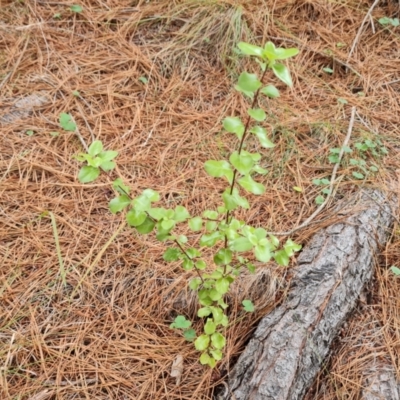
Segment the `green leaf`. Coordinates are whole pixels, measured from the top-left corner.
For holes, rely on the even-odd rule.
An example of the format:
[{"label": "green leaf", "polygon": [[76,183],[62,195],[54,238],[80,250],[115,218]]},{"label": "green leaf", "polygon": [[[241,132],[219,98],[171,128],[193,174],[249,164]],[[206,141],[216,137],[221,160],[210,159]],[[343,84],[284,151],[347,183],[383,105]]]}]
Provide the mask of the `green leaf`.
[{"label": "green leaf", "polygon": [[364,175],[362,173],[358,172],[352,172],[353,177],[355,177],[355,178],[360,180],[363,179],[364,179]]},{"label": "green leaf", "polygon": [[226,344],[226,340],[224,336],[221,333],[217,332],[211,336],[211,340],[212,344],[216,349],[220,349],[224,348]]},{"label": "green leaf", "polygon": [[280,265],[284,266],[288,266],[289,262],[289,257],[285,251],[285,250],[282,249],[275,253],[274,258],[276,262]]},{"label": "green leaf", "polygon": [[215,287],[218,292],[223,295],[227,293],[229,291],[230,283],[228,279],[226,278],[221,278],[216,281]]},{"label": "green leaf", "polygon": [[200,278],[198,277],[191,279],[189,283],[189,288],[193,290],[197,290],[198,288],[201,284],[202,283]]},{"label": "green leaf", "polygon": [[187,329],[189,330],[184,331],[183,335],[186,340],[192,342],[195,340],[196,336],[196,331],[193,329]]},{"label": "green leaf", "polygon": [[215,245],[217,241],[222,239],[221,233],[217,231],[209,234],[205,234],[201,237],[200,242],[200,246],[204,246],[211,247]]},{"label": "green leaf", "polygon": [[33,136],[34,135],[34,131],[32,130],[28,130],[24,133],[28,136]]},{"label": "green leaf", "polygon": [[161,221],[161,226],[163,230],[168,231],[172,229],[175,225],[175,221],[173,220],[163,219],[165,220]]},{"label": "green leaf", "polygon": [[329,74],[333,74],[334,70],[329,67],[325,67],[324,69],[323,67],[323,71]]},{"label": "green leaf", "polygon": [[256,266],[255,268],[254,264],[250,263],[247,263],[246,266],[248,269],[250,273],[255,273],[256,271]]},{"label": "green leaf", "polygon": [[170,328],[174,329],[186,329],[190,328],[191,324],[192,324],[191,321],[187,320],[184,316],[180,315],[176,317],[174,321],[170,326]]},{"label": "green leaf", "polygon": [[72,116],[69,114],[65,113],[61,113],[59,117],[59,121],[60,125],[64,130],[74,132],[76,129],[76,124],[73,120]]},{"label": "green leaf", "polygon": [[154,229],[155,223],[153,220],[148,217],[147,216],[145,220],[141,225],[137,226],[136,225],[136,230],[141,234],[146,234],[150,233]]},{"label": "green leaf", "polygon": [[244,126],[240,118],[238,117],[226,117],[223,121],[223,126],[225,130],[231,133],[235,133],[239,139],[241,139],[243,135],[245,127]]},{"label": "green leaf", "polygon": [[189,228],[193,231],[199,231],[202,229],[202,225],[203,221],[201,217],[198,216],[193,218],[188,221]]},{"label": "green leaf", "polygon": [[273,85],[268,85],[266,86],[260,90],[261,93],[271,98],[276,98],[280,96],[280,93],[278,89]]},{"label": "green leaf", "polygon": [[148,197],[144,196],[145,195],[141,195],[139,196],[132,201],[133,205],[137,211],[148,212],[151,210],[151,203]]},{"label": "green leaf", "polygon": [[262,84],[258,79],[257,75],[255,74],[251,74],[246,72],[242,72],[240,76],[239,75],[238,84],[234,86],[236,90],[243,92],[246,94],[253,93],[262,86]]},{"label": "green leaf", "polygon": [[264,110],[260,109],[248,109],[247,111],[250,116],[255,120],[259,122],[261,122],[265,120],[266,118],[266,114]]},{"label": "green leaf", "polygon": [[283,48],[276,48],[275,51],[275,58],[281,60],[285,59],[290,58],[297,55],[299,52],[300,51],[296,48],[287,48],[289,49]]},{"label": "green leaf", "polygon": [[151,208],[147,211],[152,218],[158,221],[164,218],[167,218],[167,210],[163,208]]},{"label": "green leaf", "polygon": [[207,354],[209,353],[203,352],[205,353],[202,353],[199,359],[199,362],[203,365],[207,365],[209,364],[211,357]]},{"label": "green leaf", "polygon": [[107,172],[114,169],[116,165],[115,162],[111,161],[103,161],[105,162],[101,162],[100,167],[106,172]]},{"label": "green leaf", "polygon": [[288,239],[285,244],[284,247],[284,249],[287,255],[290,257],[294,255],[294,253],[301,250],[302,246],[294,242],[290,239]]},{"label": "green leaf", "polygon": [[267,133],[266,129],[259,126],[256,126],[251,129],[250,128],[250,132],[255,134],[257,137],[262,147],[267,148],[271,148],[275,147],[275,143],[274,145],[267,137]]},{"label": "green leaf", "polygon": [[276,57],[276,48],[273,42],[267,42],[264,47],[263,52],[263,56],[264,60],[266,58],[272,63],[275,61]]},{"label": "green leaf", "polygon": [[243,308],[244,306],[245,311],[250,312],[254,312],[255,307],[254,306],[254,305],[251,300],[243,300],[242,302]]},{"label": "green leaf", "polygon": [[195,345],[196,350],[201,351],[203,351],[207,349],[209,345],[210,341],[210,336],[203,334],[196,339],[194,343]]},{"label": "green leaf", "polygon": [[271,251],[270,246],[268,246],[256,245],[254,249],[254,253],[257,260],[262,262],[266,262],[270,261],[271,257]]},{"label": "green leaf", "polygon": [[84,10],[83,9],[80,5],[72,5],[70,8],[71,11],[76,13],[80,13]]},{"label": "green leaf", "polygon": [[160,196],[158,192],[151,189],[146,189],[142,192],[142,196],[143,196],[147,197],[150,201],[151,202],[155,202],[160,200]]},{"label": "green leaf", "polygon": [[203,307],[199,309],[197,314],[199,318],[202,318],[210,315],[212,311],[211,311],[210,307]]},{"label": "green leaf", "polygon": [[226,177],[229,183],[231,183],[233,179],[233,172],[230,165],[227,161],[223,160],[219,161],[211,160],[207,160],[204,165],[206,171],[210,176],[215,177]]},{"label": "green leaf", "polygon": [[224,248],[222,249],[220,249],[214,256],[214,261],[216,265],[225,265],[229,264],[232,260],[232,251],[228,249]]},{"label": "green leaf", "polygon": [[400,276],[400,270],[399,268],[395,266],[391,266],[390,270],[391,270],[394,275],[399,276]]},{"label": "green leaf", "polygon": [[208,317],[206,324],[204,326],[204,332],[208,335],[212,335],[214,332],[215,334],[216,326],[214,322],[213,319],[209,318]]},{"label": "green leaf", "polygon": [[268,170],[261,167],[262,166],[256,165],[255,165],[252,170],[252,172],[259,173],[257,174],[264,175],[268,173]]},{"label": "green leaf", "polygon": [[117,197],[113,199],[109,202],[109,207],[110,211],[114,214],[121,211],[131,203],[131,199],[126,195],[124,194],[122,195]]},{"label": "green leaf", "polygon": [[101,141],[99,140],[95,140],[90,146],[88,150],[88,154],[94,157],[102,152],[103,148],[103,145]]},{"label": "green leaf", "polygon": [[179,260],[182,255],[183,254],[181,250],[177,248],[167,248],[163,255],[163,259],[168,262],[175,261]]},{"label": "green leaf", "polygon": [[211,210],[205,210],[203,213],[203,217],[208,219],[215,220],[218,218],[218,212]]},{"label": "green leaf", "polygon": [[118,178],[113,181],[113,187],[118,193],[123,194],[129,194],[130,190],[130,188],[124,184],[121,178]]},{"label": "green leaf", "polygon": [[290,73],[288,69],[285,65],[277,63],[276,63],[272,65],[272,69],[275,75],[282,81],[290,87],[293,85]]},{"label": "green leaf", "polygon": [[253,180],[250,175],[248,175],[238,180],[239,185],[243,187],[246,190],[256,195],[260,195],[264,193],[265,189],[264,185]]},{"label": "green leaf", "polygon": [[318,205],[322,204],[323,202],[324,204],[325,198],[321,195],[317,196],[315,199],[315,203]]},{"label": "green leaf", "polygon": [[142,76],[137,79],[144,84],[147,84],[148,83],[148,79],[146,77]]},{"label": "green leaf", "polygon": [[247,209],[249,208],[249,204],[246,198],[240,196],[239,193],[238,189],[234,187],[232,192],[232,196],[230,193],[230,189],[226,189],[222,196],[225,205],[228,211],[229,210],[233,210],[237,208],[237,206]]},{"label": "green leaf", "polygon": [[251,170],[254,165],[254,161],[251,156],[247,153],[247,155],[244,151],[241,155],[236,151],[231,154],[231,155],[229,159],[232,165],[243,175],[247,175]]},{"label": "green leaf", "polygon": [[253,244],[250,242],[248,238],[244,237],[241,237],[234,240],[233,240],[229,243],[232,250],[239,252],[245,252],[250,250],[253,248]]},{"label": "green leaf", "polygon": [[173,218],[176,222],[183,222],[190,218],[190,215],[186,208],[184,206],[178,205],[175,209],[175,214]]},{"label": "green leaf", "polygon": [[99,168],[94,167],[90,166],[85,166],[80,169],[78,176],[78,180],[82,183],[88,183],[93,181],[96,180],[100,173],[100,172]]},{"label": "green leaf", "polygon": [[195,265],[196,269],[201,270],[202,270],[206,269],[207,265],[205,261],[203,260],[200,260],[196,261]]},{"label": "green leaf", "polygon": [[368,168],[373,172],[377,172],[379,169],[377,166],[373,165],[372,165]]},{"label": "green leaf", "polygon": [[263,53],[263,48],[244,42],[240,42],[238,43],[238,47],[242,52],[242,53],[247,55],[254,56],[262,57]]},{"label": "green leaf", "polygon": [[183,261],[183,262],[182,266],[184,270],[188,271],[193,269],[194,265],[194,263],[191,259],[185,258]]},{"label": "green leaf", "polygon": [[74,97],[80,97],[80,92],[78,90],[74,90],[72,93]]},{"label": "green leaf", "polygon": [[215,231],[218,225],[217,222],[213,221],[207,221],[205,227],[207,232],[210,232]]},{"label": "green leaf", "polygon": [[127,223],[131,226],[137,227],[138,226],[142,225],[146,219],[147,216],[145,212],[137,210],[134,208],[130,210],[129,210],[126,216]]},{"label": "green leaf", "polygon": [[101,151],[103,152],[99,153],[99,157],[104,161],[110,161],[114,159],[118,154],[118,151],[109,150],[107,151]]}]

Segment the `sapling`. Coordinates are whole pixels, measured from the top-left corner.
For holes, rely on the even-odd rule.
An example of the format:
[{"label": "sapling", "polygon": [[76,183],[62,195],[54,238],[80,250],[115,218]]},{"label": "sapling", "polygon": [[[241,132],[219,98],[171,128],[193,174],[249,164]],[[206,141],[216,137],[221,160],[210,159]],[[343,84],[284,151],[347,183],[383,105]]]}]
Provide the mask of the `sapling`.
[{"label": "sapling", "polygon": [[[295,56],[299,51],[294,48],[287,49],[277,48],[269,41],[263,48],[248,43],[241,42],[237,45],[244,55],[254,57],[261,70],[261,79],[254,73],[242,72],[234,88],[252,101],[245,122],[239,116],[228,116],[223,121],[223,126],[226,131],[235,135],[238,140],[238,148],[230,155],[229,160],[209,160],[204,163],[205,170],[212,177],[227,180],[227,188],[222,194],[221,205],[212,210],[205,210],[201,215],[191,216],[187,209],[179,204],[173,209],[153,206],[161,199],[159,193],[151,189],[144,190],[140,195],[132,197],[128,188],[120,177],[113,182],[113,186],[118,195],[109,202],[109,209],[114,214],[126,210],[126,222],[143,235],[155,231],[156,240],[169,243],[163,256],[165,261],[179,261],[184,271],[193,271],[193,275],[188,284],[191,290],[197,292],[199,307],[197,316],[204,319],[203,332],[197,336],[191,322],[180,314],[169,327],[182,330],[185,338],[194,342],[194,346],[200,353],[200,363],[212,367],[223,357],[223,350],[226,344],[225,330],[229,323],[227,312],[228,304],[224,301],[231,287],[244,268],[254,273],[255,267],[250,258],[250,251],[258,262],[268,263],[273,258],[279,265],[287,266],[294,253],[300,250],[301,246],[289,239],[281,246],[278,238],[260,227],[256,228],[235,217],[235,210],[239,208],[250,209],[250,204],[242,192],[248,192],[255,195],[262,195],[265,191],[265,186],[253,178],[268,172],[260,166],[261,155],[244,150],[245,140],[251,135],[255,136],[263,148],[270,149],[275,146],[268,137],[266,129],[260,124],[268,117],[264,110],[258,107],[258,101],[261,94],[273,99],[279,97],[279,90],[271,84],[267,85],[263,82],[268,71],[272,71],[274,75],[288,86],[293,86],[289,69],[279,61]],[[82,183],[97,179],[101,168],[107,172],[115,166],[112,160],[116,156],[116,152],[104,151],[100,141],[96,141],[90,146],[88,154],[79,154],[79,159],[88,163],[81,171],[78,177]],[[187,236],[176,233],[176,228],[183,223],[187,223],[190,230],[200,234],[199,247],[190,246]],[[214,266],[207,264],[203,256],[203,250],[208,247],[212,250]],[[254,304],[249,300],[243,300],[243,310],[250,312],[254,311]]]}]

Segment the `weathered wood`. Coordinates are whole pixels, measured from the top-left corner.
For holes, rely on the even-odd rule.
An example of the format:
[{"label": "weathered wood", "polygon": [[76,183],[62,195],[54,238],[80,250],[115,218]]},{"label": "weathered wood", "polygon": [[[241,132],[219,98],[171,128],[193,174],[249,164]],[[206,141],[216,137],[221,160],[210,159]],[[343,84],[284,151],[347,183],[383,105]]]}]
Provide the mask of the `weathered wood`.
[{"label": "weathered wood", "polygon": [[374,260],[378,245],[385,241],[392,219],[390,203],[380,191],[366,191],[358,196],[357,205],[351,208],[359,209],[343,221],[320,231],[303,250],[298,259],[298,266],[295,270],[289,295],[283,304],[263,318],[248,345],[230,375],[229,384],[230,392],[224,399],[247,400],[300,400],[314,379],[329,351],[330,345],[337,334],[342,324],[355,307],[357,300],[365,285],[372,276]]}]

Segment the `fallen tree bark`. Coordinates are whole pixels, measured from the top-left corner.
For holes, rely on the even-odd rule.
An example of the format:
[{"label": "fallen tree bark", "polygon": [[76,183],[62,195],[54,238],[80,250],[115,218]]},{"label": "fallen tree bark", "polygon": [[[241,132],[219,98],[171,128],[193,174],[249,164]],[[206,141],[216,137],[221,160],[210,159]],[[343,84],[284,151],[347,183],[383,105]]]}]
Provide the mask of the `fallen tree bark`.
[{"label": "fallen tree bark", "polygon": [[317,233],[306,248],[300,254],[288,298],[284,303],[262,319],[252,338],[230,375],[229,384],[229,393],[223,398],[235,400],[300,400],[314,379],[329,351],[330,345],[344,322],[354,308],[360,294],[372,275],[375,255],[379,245],[384,243],[389,229],[393,221],[390,204],[385,196],[379,191],[366,191],[358,196],[357,207],[358,211],[346,219]]}]

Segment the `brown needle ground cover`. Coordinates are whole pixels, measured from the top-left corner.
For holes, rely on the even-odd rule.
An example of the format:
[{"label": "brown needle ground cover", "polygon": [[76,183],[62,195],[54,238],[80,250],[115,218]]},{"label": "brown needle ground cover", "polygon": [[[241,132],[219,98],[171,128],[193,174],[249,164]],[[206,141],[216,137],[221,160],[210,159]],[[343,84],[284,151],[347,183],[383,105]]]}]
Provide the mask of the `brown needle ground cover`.
[{"label": "brown needle ground cover", "polygon": [[[233,1],[180,1],[82,0],[80,14],[69,10],[73,2],[34,1],[0,2],[0,124],[0,399],[209,399],[243,347],[256,322],[284,296],[289,270],[260,264],[257,278],[245,278],[230,300],[230,316],[235,322],[228,328],[226,356],[214,371],[199,365],[193,346],[168,327],[184,301],[187,275],[175,264],[166,264],[162,258],[164,247],[151,236],[139,236],[123,225],[124,217],[109,214],[107,204],[112,195],[109,183],[118,176],[125,177],[133,194],[150,187],[160,192],[167,206],[185,205],[193,215],[219,205],[224,182],[207,177],[202,165],[208,158],[223,159],[238,145],[233,136],[220,131],[223,116],[245,114],[247,103],[232,87],[241,71],[255,67],[233,50],[239,40],[260,44],[272,39],[277,45],[300,48],[300,53],[290,64],[295,87],[288,89],[277,83],[283,94],[278,101],[263,100],[261,104],[270,114],[265,125],[277,147],[264,152],[264,166],[269,167],[266,195],[251,198],[252,211],[238,214],[252,224],[276,231],[292,229],[314,211],[320,188],[312,184],[314,178],[329,178],[333,167],[328,160],[329,148],[340,147],[346,134],[351,106],[356,106],[358,114],[350,142],[380,138],[390,154],[366,161],[378,165],[380,170],[362,180],[353,179],[348,155],[342,163],[332,204],[309,226],[292,237],[302,245],[322,226],[335,222],[334,201],[363,186],[400,187],[396,172],[399,167],[400,28],[382,27],[376,19],[399,13],[398,2],[380,1],[366,22],[349,60],[348,54],[372,1]],[[358,398],[364,363],[373,356],[399,366],[399,282],[387,267],[399,264],[400,237],[397,222],[390,241],[380,258],[369,304],[359,309],[309,396],[320,399]],[[69,112],[76,120],[81,138],[89,145],[95,138],[102,140],[107,149],[119,150],[118,169],[93,184],[81,185],[77,180],[79,165],[71,157],[84,149],[77,134],[63,131],[57,122],[60,112]],[[15,102],[33,94],[47,99],[31,113],[22,112],[14,119]],[[360,345],[360,332],[365,323],[372,325],[376,349]],[[183,370],[179,385],[169,374],[176,355],[183,355]],[[239,302],[245,297],[253,299],[259,311],[245,316]],[[193,303],[184,311],[201,328]],[[247,147],[252,150],[258,144],[250,139]],[[65,268],[67,286],[60,276]],[[322,71],[328,66],[334,73]]]}]

